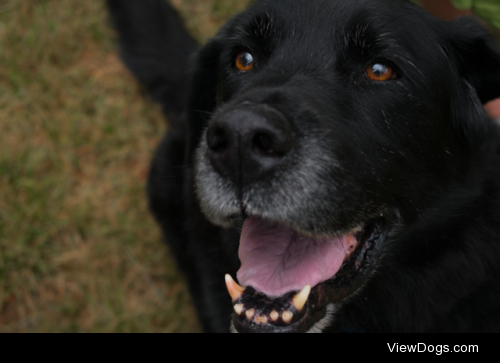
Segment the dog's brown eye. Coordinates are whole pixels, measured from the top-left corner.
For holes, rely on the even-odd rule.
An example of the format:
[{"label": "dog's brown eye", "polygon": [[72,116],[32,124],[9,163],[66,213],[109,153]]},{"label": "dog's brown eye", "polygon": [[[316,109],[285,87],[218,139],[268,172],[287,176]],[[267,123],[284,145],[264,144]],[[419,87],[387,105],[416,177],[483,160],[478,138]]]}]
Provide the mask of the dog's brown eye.
[{"label": "dog's brown eye", "polygon": [[385,64],[379,63],[377,63],[370,66],[366,69],[366,74],[369,79],[373,81],[382,81],[382,82],[394,79],[396,78],[396,74],[394,70],[389,66]]},{"label": "dog's brown eye", "polygon": [[236,62],[235,65],[237,69],[244,72],[248,72],[252,70],[254,67],[254,59],[252,55],[248,52],[247,51],[243,51],[238,54],[236,58]]}]

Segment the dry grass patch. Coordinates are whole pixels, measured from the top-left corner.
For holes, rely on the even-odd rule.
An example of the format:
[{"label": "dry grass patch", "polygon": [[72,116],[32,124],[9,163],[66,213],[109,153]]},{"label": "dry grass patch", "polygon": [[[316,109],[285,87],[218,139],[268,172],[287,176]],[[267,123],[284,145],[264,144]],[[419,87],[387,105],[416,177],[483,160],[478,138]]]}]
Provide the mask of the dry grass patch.
[{"label": "dry grass patch", "polygon": [[190,32],[202,43],[207,39],[214,36],[218,30],[231,15],[243,11],[253,0],[171,0],[171,2],[181,13]]}]

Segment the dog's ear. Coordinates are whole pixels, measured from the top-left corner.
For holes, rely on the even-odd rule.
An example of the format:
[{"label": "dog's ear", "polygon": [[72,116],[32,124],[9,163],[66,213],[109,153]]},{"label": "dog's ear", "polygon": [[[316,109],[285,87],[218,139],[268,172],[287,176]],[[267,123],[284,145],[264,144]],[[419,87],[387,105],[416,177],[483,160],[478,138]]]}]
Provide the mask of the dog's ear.
[{"label": "dog's ear", "polygon": [[191,152],[198,143],[199,139],[211,116],[216,107],[217,101],[217,92],[219,72],[219,60],[224,44],[222,38],[214,38],[199,51],[194,66],[193,76],[191,81],[189,107],[189,130],[190,138],[188,147]]},{"label": "dog's ear", "polygon": [[449,37],[451,47],[448,51],[449,55],[455,60],[462,78],[474,88],[483,104],[500,97],[500,49],[498,44],[495,39],[482,24],[470,17],[462,17],[450,23],[451,29],[451,33]]},{"label": "dog's ear", "polygon": [[182,113],[185,108],[188,92],[188,76],[187,65],[191,56],[195,53],[198,48],[197,44],[186,30],[178,13],[164,0],[106,0],[111,19],[118,33],[121,57],[124,62],[137,79],[146,89],[152,98],[163,106],[166,115]]},{"label": "dog's ear", "polygon": [[452,86],[451,104],[455,129],[459,137],[465,145],[473,149],[481,148],[491,133],[492,123],[488,121],[486,112],[482,106],[486,103],[500,97],[500,50],[494,38],[482,24],[470,17],[463,17],[448,23],[440,22],[440,25],[447,27],[441,32],[447,36],[445,49],[450,62],[450,66],[454,67],[461,77]]}]

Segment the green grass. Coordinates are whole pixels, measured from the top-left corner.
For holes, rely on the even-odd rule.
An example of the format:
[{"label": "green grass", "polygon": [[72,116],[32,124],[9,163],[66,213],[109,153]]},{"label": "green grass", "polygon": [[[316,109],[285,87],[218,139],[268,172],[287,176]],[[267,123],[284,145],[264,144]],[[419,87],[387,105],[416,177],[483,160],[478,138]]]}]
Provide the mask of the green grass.
[{"label": "green grass", "polygon": [[[102,1],[44,0],[0,0],[0,192],[0,332],[197,332],[199,328],[184,285],[166,248],[162,245],[159,231],[148,211],[144,195],[144,186],[152,153],[161,136],[168,127],[157,106],[145,100],[133,79],[119,62]],[[189,28],[200,42],[213,35],[228,16],[243,9],[247,1],[225,0],[172,0],[184,15]]]}]

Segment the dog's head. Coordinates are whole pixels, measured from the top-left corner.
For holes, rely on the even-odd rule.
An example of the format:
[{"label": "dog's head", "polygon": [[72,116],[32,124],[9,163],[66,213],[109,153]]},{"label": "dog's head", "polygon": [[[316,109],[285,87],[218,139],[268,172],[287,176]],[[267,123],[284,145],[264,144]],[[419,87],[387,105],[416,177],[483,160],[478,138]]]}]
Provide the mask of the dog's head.
[{"label": "dog's head", "polygon": [[196,188],[202,211],[211,222],[225,228],[241,228],[239,282],[247,288],[240,288],[228,277],[228,286],[235,304],[234,326],[237,331],[316,331],[325,326],[335,308],[366,284],[388,239],[397,240],[398,231],[418,220],[458,175],[464,172],[471,156],[490,132],[490,125],[481,104],[500,96],[500,57],[493,40],[479,24],[469,18],[446,23],[431,17],[409,2],[397,0],[357,1],[333,0],[276,0],[258,2],[247,11],[233,18],[199,54],[192,90],[190,126],[190,147],[195,164]]}]

